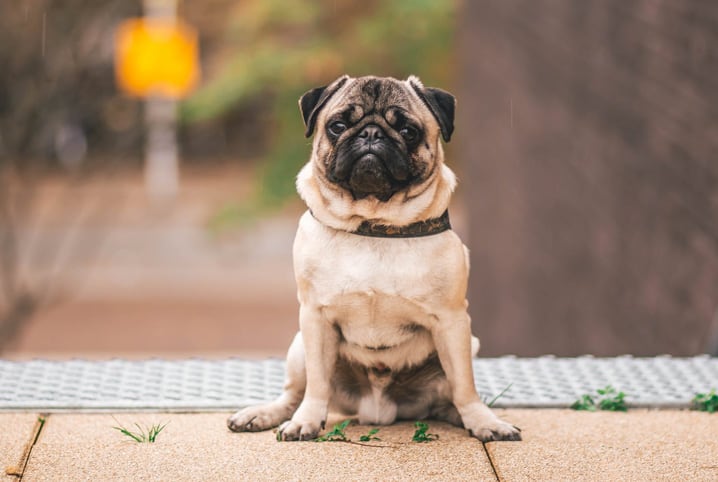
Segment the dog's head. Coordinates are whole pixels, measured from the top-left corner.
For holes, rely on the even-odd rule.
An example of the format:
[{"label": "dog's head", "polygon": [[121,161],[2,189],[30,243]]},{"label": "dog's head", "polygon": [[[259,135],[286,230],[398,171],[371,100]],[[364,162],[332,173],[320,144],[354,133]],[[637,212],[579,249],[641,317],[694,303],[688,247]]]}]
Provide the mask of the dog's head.
[{"label": "dog's head", "polygon": [[307,138],[316,131],[312,159],[321,174],[329,183],[347,191],[357,200],[372,196],[381,201],[387,201],[396,193],[423,182],[444,161],[439,136],[448,142],[453,132],[455,100],[451,94],[439,89],[424,87],[416,76],[403,81],[391,78],[369,77],[351,78],[344,75],[328,86],[316,88],[303,95],[299,103],[306,127]]}]

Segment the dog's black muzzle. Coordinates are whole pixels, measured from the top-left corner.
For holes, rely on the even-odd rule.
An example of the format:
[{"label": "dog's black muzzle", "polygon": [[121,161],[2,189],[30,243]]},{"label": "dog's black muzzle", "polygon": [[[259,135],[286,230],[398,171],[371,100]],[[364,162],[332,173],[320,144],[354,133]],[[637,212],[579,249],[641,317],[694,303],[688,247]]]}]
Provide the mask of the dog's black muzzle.
[{"label": "dog's black muzzle", "polygon": [[370,195],[374,195],[381,200],[388,200],[395,192],[404,187],[410,182],[410,167],[408,155],[395,141],[388,137],[382,128],[375,124],[368,124],[361,129],[357,135],[337,147],[336,161],[328,176],[329,180],[349,189],[357,200]]}]

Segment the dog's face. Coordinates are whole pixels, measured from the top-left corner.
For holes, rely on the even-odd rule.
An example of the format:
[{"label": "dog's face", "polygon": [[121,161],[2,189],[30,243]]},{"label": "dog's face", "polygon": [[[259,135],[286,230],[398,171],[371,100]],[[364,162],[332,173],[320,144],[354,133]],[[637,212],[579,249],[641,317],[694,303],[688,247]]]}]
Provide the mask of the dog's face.
[{"label": "dog's face", "polygon": [[453,95],[438,89],[425,88],[415,76],[401,82],[393,78],[363,77],[354,79],[344,76],[328,86],[310,90],[300,100],[300,108],[306,124],[308,138],[316,130],[312,160],[323,177],[331,184],[349,192],[356,200],[371,196],[386,202],[396,193],[426,180],[443,160],[443,154],[439,140],[439,134],[448,142],[453,131],[454,106],[455,102]]}]

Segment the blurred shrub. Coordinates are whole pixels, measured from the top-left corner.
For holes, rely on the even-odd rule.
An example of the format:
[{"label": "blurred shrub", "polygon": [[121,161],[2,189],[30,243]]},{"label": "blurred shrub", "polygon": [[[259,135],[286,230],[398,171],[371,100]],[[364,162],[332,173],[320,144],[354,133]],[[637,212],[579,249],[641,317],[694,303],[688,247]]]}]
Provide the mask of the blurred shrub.
[{"label": "blurred shrub", "polygon": [[17,169],[62,167],[73,172],[91,160],[98,166],[104,166],[117,158],[139,165],[142,135],[141,112],[138,102],[121,95],[115,87],[113,69],[113,34],[115,26],[124,18],[136,16],[141,12],[139,0],[109,0],[102,2],[91,0],[65,0],[58,2],[41,0],[29,2],[0,2],[0,169],[11,165]]},{"label": "blurred shrub", "polygon": [[276,208],[294,193],[294,177],[309,155],[310,144],[304,137],[297,102],[302,93],[314,87],[326,84],[345,73],[355,76],[371,74],[404,78],[410,74],[417,74],[428,84],[446,86],[451,84],[454,68],[453,37],[456,0],[353,1],[349,0],[245,0],[227,15],[227,46],[215,59],[218,66],[205,85],[182,104],[181,115],[184,122],[193,123],[217,118],[232,110],[255,106],[254,121],[262,124],[268,141],[258,174],[256,196],[249,207],[230,206],[217,216],[215,227],[220,227],[257,209]]}]

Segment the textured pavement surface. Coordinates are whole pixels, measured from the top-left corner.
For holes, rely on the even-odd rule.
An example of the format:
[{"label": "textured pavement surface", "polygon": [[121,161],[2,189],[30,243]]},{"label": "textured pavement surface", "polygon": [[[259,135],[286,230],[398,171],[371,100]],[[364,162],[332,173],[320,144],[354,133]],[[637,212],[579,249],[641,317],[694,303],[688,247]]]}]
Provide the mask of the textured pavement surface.
[{"label": "textured pavement surface", "polygon": [[38,416],[31,413],[5,413],[0,415],[0,463],[3,469],[2,477],[0,480],[14,480],[16,476],[22,474],[25,460],[27,459],[27,452],[32,445],[37,428],[37,422]]},{"label": "textured pavement surface", "polygon": [[602,412],[590,413],[567,410],[498,410],[499,414],[523,429],[523,440],[520,444],[487,443],[487,451],[493,461],[499,480],[514,481],[541,480],[556,480],[615,481],[619,480],[718,481],[718,415],[688,411],[661,411],[637,410],[626,413],[616,412]]},{"label": "textured pavement surface", "polygon": [[[327,443],[278,443],[271,432],[236,434],[225,428],[226,413],[182,414],[175,413],[49,414],[34,445],[37,414],[3,414],[0,418],[0,457],[6,473],[24,465],[23,454],[27,446],[32,446],[22,480],[417,480],[592,480],[718,480],[718,415],[686,411],[633,410],[627,413],[593,413],[558,410],[497,409],[502,417],[522,428],[524,441],[489,443],[484,446],[461,430],[439,422],[430,422],[430,432],[441,436],[436,442],[421,444],[410,442],[414,429],[410,422],[381,428],[377,435],[381,440],[362,445],[339,442]],[[138,444],[113,429],[118,423],[129,427],[138,422],[141,426],[169,422],[154,444]],[[346,432],[356,442],[370,427],[352,426]],[[5,475],[5,479],[12,480],[19,477]]]}]

